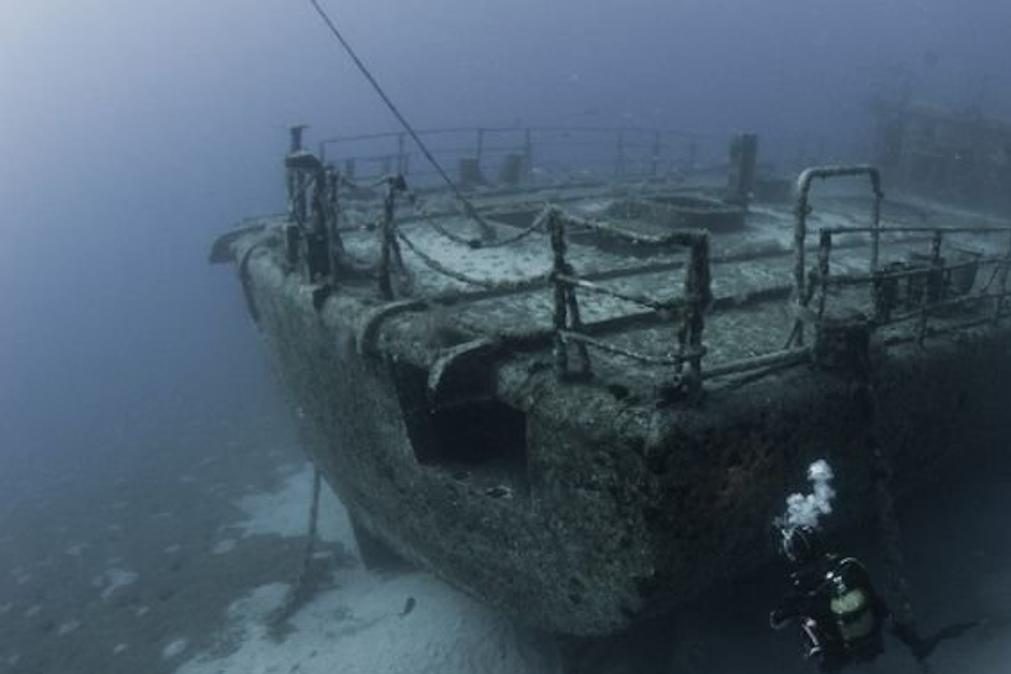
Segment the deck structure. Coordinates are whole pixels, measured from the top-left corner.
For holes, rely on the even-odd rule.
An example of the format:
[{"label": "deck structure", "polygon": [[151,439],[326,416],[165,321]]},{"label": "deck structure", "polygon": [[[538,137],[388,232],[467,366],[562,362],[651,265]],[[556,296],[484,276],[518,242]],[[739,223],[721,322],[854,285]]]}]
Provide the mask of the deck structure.
[{"label": "deck structure", "polygon": [[[623,632],[648,617],[669,612],[713,583],[745,572],[764,560],[762,543],[785,494],[802,487],[807,463],[825,457],[838,469],[841,523],[868,515],[872,484],[870,446],[886,447],[900,491],[929,483],[947,463],[1011,433],[1005,402],[1011,390],[1011,330],[1007,320],[1011,227],[1007,221],[918,199],[886,199],[876,170],[867,166],[814,168],[798,176],[796,201],[739,203],[710,174],[652,172],[591,181],[584,174],[538,183],[534,178],[474,188],[463,207],[438,190],[414,194],[400,173],[357,183],[302,149],[300,138],[287,157],[290,208],[282,215],[251,219],[216,243],[212,260],[236,262],[245,296],[291,399],[308,453],[348,508],[366,559],[393,552],[528,625],[556,634],[597,637]],[[814,184],[850,176],[858,190],[831,191]]]}]

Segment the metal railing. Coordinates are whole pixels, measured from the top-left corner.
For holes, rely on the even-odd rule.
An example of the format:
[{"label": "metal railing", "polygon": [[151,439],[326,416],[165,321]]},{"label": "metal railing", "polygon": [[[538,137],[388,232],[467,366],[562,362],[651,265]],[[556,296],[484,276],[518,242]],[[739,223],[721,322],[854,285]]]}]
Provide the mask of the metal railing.
[{"label": "metal railing", "polygon": [[[671,368],[673,387],[692,393],[700,391],[703,381],[734,374],[746,374],[810,361],[817,350],[803,344],[805,323],[823,326],[831,295],[841,289],[865,286],[872,290],[865,300],[872,308],[868,330],[915,320],[919,322],[914,339],[922,343],[928,335],[930,319],[934,314],[962,307],[991,305],[984,322],[976,310],[968,321],[947,324],[946,330],[998,322],[1005,313],[1011,264],[1011,227],[880,227],[882,196],[879,172],[872,166],[836,166],[807,169],[798,177],[794,232],[793,301],[797,312],[789,340],[782,350],[703,367],[706,351],[703,340],[708,311],[734,305],[734,298],[713,298],[708,231],[679,229],[662,236],[645,236],[604,221],[577,217],[548,205],[527,229],[503,243],[509,245],[533,233],[547,234],[552,257],[550,268],[529,278],[483,279],[471,277],[438,261],[401,230],[396,220],[398,198],[409,193],[402,175],[385,176],[370,187],[386,186],[381,215],[377,224],[378,262],[361,264],[345,252],[338,225],[341,187],[362,188],[301,147],[301,129],[293,129],[291,150],[286,159],[289,206],[288,223],[284,229],[288,268],[305,270],[306,282],[332,289],[348,271],[377,280],[380,297],[391,303],[399,298],[392,276],[398,268],[406,273],[400,243],[433,271],[486,293],[530,292],[547,286],[553,297],[552,324],[542,336],[552,344],[554,370],[561,380],[592,376],[591,350],[644,364]],[[568,255],[568,234],[572,231],[662,250],[683,249],[689,253],[686,265],[669,267],[682,273],[681,295],[660,300],[638,292],[614,289],[575,272]],[[583,324],[579,295],[607,296],[642,308],[672,325],[671,349],[663,355],[643,353],[600,339],[598,326],[617,320],[614,316],[600,323]],[[816,265],[807,269],[807,244],[811,186],[816,179],[867,176],[874,196],[869,225],[820,228]],[[833,273],[831,259],[835,236],[869,236],[871,250],[866,273]],[[978,253],[965,261],[945,260],[944,247],[954,235],[1008,236],[1007,247],[1001,255]],[[908,245],[911,234],[929,238],[931,249],[914,263],[880,265],[882,238],[901,236]],[[432,221],[433,231],[462,246],[475,247],[470,239],[448,233]],[[976,281],[982,269],[993,269],[989,280],[978,291]],[[904,302],[895,301],[902,283],[906,283]],[[569,362],[572,348],[578,361],[575,367]],[[456,291],[458,302],[469,294]]]},{"label": "metal railing", "polygon": [[[542,126],[538,127],[462,127],[419,130],[418,136],[443,142],[433,142],[430,148],[435,156],[471,160],[480,175],[491,157],[503,157],[503,168],[510,157],[520,181],[528,181],[536,165],[557,163],[580,169],[594,169],[609,177],[654,177],[677,171],[690,171],[704,163],[724,160],[722,154],[725,148],[713,143],[714,152],[703,154],[711,139],[707,135],[640,127]],[[319,142],[319,157],[339,166],[346,175],[363,179],[396,173],[411,177],[413,182],[435,175],[434,171],[417,166],[416,153],[412,151],[410,137],[404,132],[381,132],[367,134],[326,138]]]},{"label": "metal railing", "polygon": [[[799,175],[796,188],[797,198],[795,209],[795,224],[793,241],[795,258],[794,265],[795,300],[798,310],[804,310],[812,298],[807,284],[806,253],[807,221],[812,211],[810,204],[810,192],[813,182],[818,179],[825,180],[832,178],[854,177],[865,176],[869,178],[870,186],[874,196],[871,218],[872,248],[870,266],[872,272],[877,269],[879,254],[879,240],[878,233],[880,226],[881,204],[884,198],[879,171],[875,167],[867,165],[855,165],[851,166],[832,166],[808,168]],[[787,344],[788,348],[795,343],[801,347],[804,342],[804,324],[799,313]]]},{"label": "metal railing", "polygon": [[[550,278],[553,288],[554,365],[559,378],[590,377],[591,369],[588,347],[647,364],[674,367],[676,385],[692,391],[701,387],[704,350],[702,342],[706,311],[712,300],[710,277],[708,233],[703,231],[676,231],[663,237],[642,236],[604,223],[571,216],[558,209],[551,209],[547,217],[553,260]],[[573,227],[620,239],[630,243],[665,248],[688,248],[689,260],[684,273],[682,297],[668,300],[657,300],[647,296],[616,291],[578,276],[566,258],[566,230]],[[611,297],[670,315],[678,326],[676,333],[677,352],[663,357],[639,353],[595,339],[584,333],[576,290]],[[570,370],[568,348],[569,343],[576,345],[580,368],[574,373]]]},{"label": "metal railing", "polygon": [[[953,310],[962,307],[991,305],[988,322],[996,323],[1001,316],[1008,293],[1007,282],[1011,259],[1011,227],[954,227],[950,228],[896,227],[884,228],[836,227],[820,229],[817,268],[809,275],[816,286],[815,308],[804,307],[809,317],[821,322],[827,309],[829,295],[838,288],[866,286],[870,288],[871,323],[876,328],[914,321],[918,322],[915,339],[921,345],[928,335],[930,317],[937,312]],[[857,273],[831,274],[831,253],[835,235],[870,234],[878,241],[883,236],[899,236],[913,234],[930,234],[930,251],[915,263],[901,262],[864,274]],[[973,254],[971,260],[950,263],[942,254],[948,236],[961,235],[1001,235],[1009,237],[1006,252],[998,255]],[[982,271],[989,268],[993,273],[982,288],[975,292]],[[947,326],[951,329],[979,324],[978,315],[968,321]],[[902,283],[906,284],[904,297],[899,298]]]},{"label": "metal railing", "polygon": [[[989,302],[994,303],[989,322],[996,323],[1001,316],[1008,293],[1007,282],[1011,259],[1011,227],[881,227],[880,218],[883,194],[878,170],[870,165],[819,167],[807,169],[798,177],[794,248],[794,295],[797,315],[786,347],[803,345],[805,323],[820,324],[825,318],[830,295],[837,289],[864,285],[872,290],[866,302],[871,308],[869,322],[874,329],[917,319],[919,324],[915,339],[921,345],[927,336],[930,316],[935,312]],[[820,228],[816,266],[808,271],[806,267],[807,220],[812,211],[809,199],[811,186],[815,179],[867,176],[874,196],[870,226],[845,226]],[[867,273],[832,274],[831,257],[835,236],[864,235],[870,237],[870,254]],[[999,255],[973,254],[970,260],[951,263],[942,254],[946,238],[957,235],[1007,235],[1007,251]],[[897,262],[882,268],[880,263],[882,237],[906,237],[910,235],[930,236],[930,252],[914,262]],[[993,268],[992,276],[980,293],[972,292],[978,272],[985,267]],[[907,282],[906,298],[899,303],[899,285]],[[980,323],[976,318],[969,322],[955,325],[949,329],[965,328]],[[961,275],[957,285],[951,282],[955,275]],[[903,312],[895,313],[895,308],[905,308]]]}]

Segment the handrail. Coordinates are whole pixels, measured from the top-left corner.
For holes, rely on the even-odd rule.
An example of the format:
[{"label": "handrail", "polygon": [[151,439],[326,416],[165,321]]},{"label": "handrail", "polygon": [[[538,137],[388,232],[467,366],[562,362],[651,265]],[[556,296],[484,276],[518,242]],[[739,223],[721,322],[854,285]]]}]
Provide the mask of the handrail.
[{"label": "handrail", "polygon": [[[448,127],[425,129],[419,129],[417,133],[423,136],[474,133],[480,131],[497,134],[508,133],[544,132],[551,133],[615,133],[620,132],[650,134],[660,133],[662,135],[685,139],[702,139],[712,137],[708,134],[669,129],[644,127],[574,126],[519,126],[497,127],[468,126],[464,127]],[[403,131],[384,131],[363,134],[336,136],[320,139],[320,144],[331,145],[352,142],[393,138],[404,135]]]},{"label": "handrail", "polygon": [[[992,322],[996,323],[1000,318],[1004,301],[1008,295],[1007,288],[1008,271],[1011,266],[1011,236],[1009,236],[1007,252],[1001,255],[981,255],[970,261],[948,263],[942,256],[944,237],[951,234],[1011,234],[1011,227],[987,227],[938,228],[908,227],[887,228],[826,227],[820,230],[817,267],[810,275],[812,283],[817,285],[818,298],[815,320],[820,321],[825,313],[829,289],[834,286],[850,286],[869,285],[873,291],[874,313],[872,324],[878,327],[919,319],[916,341],[922,345],[927,336],[930,315],[940,309],[984,303],[993,299]],[[930,253],[924,264],[911,268],[892,270],[876,270],[868,274],[830,274],[830,258],[834,235],[854,232],[871,233],[871,235],[931,232]],[[950,298],[946,296],[948,278],[952,272],[979,268],[985,265],[995,265],[994,275],[981,293],[971,294],[971,288],[965,289],[962,297]],[[897,290],[887,291],[889,283],[894,290],[901,279],[924,279],[918,307],[896,315],[891,314]],[[801,310],[809,314],[807,308],[815,289],[810,287]],[[998,289],[990,293],[990,286],[999,276]]]},{"label": "handrail", "polygon": [[[705,314],[713,305],[708,232],[701,230],[676,230],[661,236],[646,236],[608,222],[567,214],[556,206],[547,206],[528,228],[498,243],[506,246],[534,233],[547,234],[553,256],[550,268],[531,278],[479,279],[450,268],[418,246],[395,222],[398,199],[404,196],[417,208],[417,203],[401,175],[388,176],[370,187],[385,186],[382,214],[377,228],[379,263],[365,269],[344,251],[338,225],[340,187],[362,188],[300,147],[301,128],[292,129],[292,148],[285,161],[288,186],[288,217],[284,229],[288,270],[302,270],[306,283],[314,286],[314,302],[325,297],[345,273],[364,273],[378,280],[380,296],[389,303],[399,301],[392,276],[396,269],[408,274],[400,249],[401,243],[427,267],[454,280],[493,292],[532,290],[545,284],[552,288],[554,303],[552,326],[545,336],[552,338],[555,370],[559,378],[591,375],[590,349],[648,364],[673,367],[674,386],[693,395],[700,390],[704,380],[799,363],[809,359],[818,349],[790,342],[780,351],[718,364],[703,370]],[[796,258],[794,293],[798,311],[795,326],[824,319],[830,287],[868,285],[877,293],[883,283],[896,283],[902,279],[924,278],[922,294],[916,293],[914,309],[897,315],[875,316],[870,328],[919,319],[918,342],[926,339],[930,315],[941,308],[994,302],[991,323],[1004,316],[1011,268],[1011,226],[907,227],[880,227],[881,187],[877,169],[867,166],[809,168],[799,176],[795,230]],[[683,294],[666,300],[635,292],[615,289],[575,273],[567,257],[567,236],[569,231],[587,231],[635,245],[688,249],[688,263],[676,268],[683,273]],[[669,354],[649,355],[598,339],[592,325],[583,325],[578,292],[605,295],[640,307],[674,326],[675,347]],[[820,228],[815,270],[803,268],[810,189],[815,179],[867,174],[875,195],[873,227],[845,226]],[[881,236],[931,233],[930,259],[915,269],[877,269]],[[830,274],[833,236],[867,233],[875,242],[870,274]],[[978,255],[972,261],[947,263],[941,255],[945,236],[961,234],[1009,234],[1008,250],[1003,255]],[[982,291],[953,299],[944,296],[945,274],[983,265],[994,265],[994,274]],[[433,222],[434,230],[457,244],[475,248],[474,241],[443,230]],[[569,370],[569,348],[574,347],[580,365],[574,373]],[[816,299],[815,309],[807,308]]]},{"label": "handrail", "polygon": [[[599,147],[612,157],[614,175],[660,175],[662,160],[674,162],[679,156],[677,143],[685,144],[682,164],[690,170],[695,167],[698,156],[698,143],[717,136],[679,130],[629,126],[487,126],[434,128],[416,131],[417,137],[446,136],[473,136],[473,143],[451,148],[428,148],[432,154],[452,155],[475,159],[480,167],[482,159],[492,154],[501,155],[515,154],[522,158],[522,177],[529,178],[533,164],[534,148],[552,148]],[[396,162],[397,172],[406,174],[412,152],[408,145],[408,134],[403,131],[384,131],[352,135],[338,135],[322,139],[318,144],[318,155],[325,160],[331,148],[372,141],[395,141],[388,146],[361,154],[350,153],[339,158],[353,174],[357,162],[378,162],[384,166],[384,172]],[[488,136],[502,140],[490,147],[486,142]],[[635,165],[634,173],[628,170]]]},{"label": "handrail", "polygon": [[1011,232],[1011,226],[993,226],[973,227],[969,226],[953,227],[900,226],[879,228],[869,227],[861,227],[840,226],[836,227],[821,228],[819,231],[830,233],[834,235],[838,234],[857,233],[888,234],[933,233],[940,231],[944,234],[959,234],[974,233],[979,234]]},{"label": "handrail", "polygon": [[[705,351],[702,341],[704,315],[712,300],[709,263],[709,233],[702,231],[681,231],[662,237],[647,237],[600,222],[571,216],[553,207],[547,215],[553,254],[552,280],[554,304],[554,360],[557,377],[564,378],[570,376],[567,346],[570,341],[575,343],[580,364],[577,376],[585,377],[592,373],[587,346],[651,365],[669,365],[675,368],[675,384],[693,394],[699,391],[703,380],[702,361]],[[589,229],[633,243],[688,248],[690,259],[684,273],[684,298],[663,302],[645,296],[617,291],[580,278],[566,259],[566,230],[573,227]],[[608,344],[584,335],[576,289],[609,296],[660,312],[669,312],[672,319],[681,321],[681,326],[676,330],[677,352],[667,357],[651,356]],[[688,363],[688,372],[683,374],[683,365]]]},{"label": "handrail", "polygon": [[[797,199],[795,209],[794,248],[795,260],[794,267],[795,303],[800,311],[805,309],[810,299],[806,286],[806,278],[807,274],[805,256],[807,229],[807,219],[811,212],[809,201],[810,191],[814,180],[844,177],[868,176],[874,196],[872,211],[872,247],[871,272],[876,271],[878,265],[881,204],[884,198],[881,188],[880,172],[877,168],[869,165],[841,165],[833,166],[812,167],[805,170],[798,176],[796,187]],[[794,344],[803,345],[804,337],[804,326],[799,317],[795,322],[787,343],[787,348]]]}]

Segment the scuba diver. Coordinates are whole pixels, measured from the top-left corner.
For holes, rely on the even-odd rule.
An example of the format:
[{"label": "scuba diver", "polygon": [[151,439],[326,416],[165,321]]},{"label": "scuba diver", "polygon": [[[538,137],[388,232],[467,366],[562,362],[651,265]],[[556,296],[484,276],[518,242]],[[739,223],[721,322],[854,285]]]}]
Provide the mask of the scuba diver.
[{"label": "scuba diver", "polygon": [[849,664],[872,661],[885,650],[883,635],[886,626],[903,643],[907,646],[918,661],[923,662],[942,640],[957,637],[977,623],[962,623],[945,628],[929,639],[920,638],[914,628],[897,621],[873,585],[869,573],[860,561],[852,557],[843,557],[826,550],[817,530],[809,525],[778,529],[781,536],[780,551],[793,569],[790,575],[792,590],[770,614],[770,626],[778,630],[794,622],[799,622],[806,646],[805,658],[816,661],[821,672],[830,673],[838,672]]}]

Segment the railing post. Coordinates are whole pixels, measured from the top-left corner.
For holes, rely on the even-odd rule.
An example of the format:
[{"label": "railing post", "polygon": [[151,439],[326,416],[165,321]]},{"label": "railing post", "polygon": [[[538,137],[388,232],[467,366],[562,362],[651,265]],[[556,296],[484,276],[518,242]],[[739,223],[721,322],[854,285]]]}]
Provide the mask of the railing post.
[{"label": "railing post", "polygon": [[296,182],[296,170],[286,166],[285,171],[285,180],[287,203],[287,211],[288,219],[293,222],[296,220],[295,206],[297,185]]},{"label": "railing post", "polygon": [[300,226],[304,226],[308,215],[308,201],[307,197],[308,181],[304,172],[300,170],[296,170],[294,174],[295,190],[293,209],[295,220]]},{"label": "railing post", "polygon": [[[583,326],[582,322],[575,288],[566,284],[565,289],[569,323],[572,331],[581,334]],[[579,375],[582,379],[591,376],[591,365],[587,345],[581,341],[576,343],[576,349],[579,361]],[[571,274],[573,270],[566,264],[566,273]]]},{"label": "railing post", "polygon": [[297,266],[304,233],[303,229],[306,219],[306,189],[307,185],[303,171],[292,163],[293,157],[303,152],[303,135],[306,125],[294,125],[289,128],[289,149],[285,159],[285,174],[287,198],[288,223],[284,226],[284,248],[286,268],[293,271]]},{"label": "railing post", "polygon": [[830,231],[823,230],[820,234],[819,242],[818,263],[818,284],[819,286],[818,307],[817,317],[820,322],[823,318],[827,303],[827,298],[829,285],[830,265],[830,257],[832,245],[832,235]]},{"label": "railing post", "polygon": [[[569,378],[567,343],[564,332],[570,329],[575,333],[581,333],[583,327],[575,290],[564,277],[574,275],[573,271],[566,261],[565,220],[562,214],[556,210],[551,211],[548,222],[553,255],[552,277],[555,303],[553,320],[555,333],[554,354],[556,372],[559,378]],[[577,341],[576,348],[580,364],[578,376],[583,378],[591,376],[591,368],[588,350],[585,343]]]},{"label": "railing post", "polygon": [[995,300],[992,320],[994,324],[999,322],[1006,298],[1004,296],[1007,291],[1007,283],[1009,275],[1009,271],[1011,271],[1011,237],[1009,237],[1009,245],[999,272],[999,288]]},{"label": "railing post", "polygon": [[804,326],[802,313],[806,306],[806,260],[805,251],[807,228],[807,218],[809,214],[808,193],[810,185],[803,173],[798,185],[799,194],[795,208],[794,245],[794,303],[797,314],[793,330],[793,336],[797,346],[804,346]]},{"label": "railing post", "polygon": [[482,162],[484,146],[485,129],[479,127],[476,132],[476,148],[475,152],[477,165],[479,170]]},{"label": "railing post", "polygon": [[406,139],[404,133],[399,133],[397,137],[397,173],[401,175],[406,174],[406,167],[405,144]]},{"label": "railing post", "polygon": [[532,131],[529,127],[524,130],[524,167],[525,181],[529,182],[532,176],[533,168],[533,156],[532,135]]},{"label": "railing post", "polygon": [[921,302],[921,313],[918,338],[918,343],[921,347],[925,340],[927,332],[929,309],[932,301],[940,301],[940,296],[932,299],[932,292],[936,290],[938,294],[942,291],[943,283],[943,264],[941,260],[941,251],[943,240],[943,232],[939,229],[934,232],[931,242],[931,255],[929,271],[926,272],[922,291],[923,295]]},{"label": "railing post", "polygon": [[[305,223],[307,216],[307,200],[306,196],[307,182],[304,172],[298,169],[288,169],[287,174],[287,182],[289,201],[289,216],[301,226]],[[290,137],[289,156],[303,152],[303,136],[307,125],[294,125],[289,128]]]},{"label": "railing post", "polygon": [[310,204],[310,214],[308,230],[303,234],[305,241],[305,262],[304,277],[307,284],[314,284],[323,282],[332,277],[333,268],[332,264],[333,258],[330,240],[330,215],[328,189],[329,183],[326,167],[317,160],[316,165],[309,176],[312,187],[312,196]]},{"label": "railing post", "polygon": [[340,210],[339,194],[341,179],[340,173],[333,166],[328,166],[326,170],[327,183],[326,194],[328,222],[330,261],[330,271],[332,280],[336,282],[345,259],[345,251],[339,230]]},{"label": "railing post", "polygon": [[625,173],[625,155],[624,130],[618,130],[617,135],[616,158],[615,175],[619,177],[623,177]]},{"label": "railing post", "polygon": [[397,262],[402,268],[403,264],[401,257],[399,246],[396,241],[394,222],[397,192],[406,189],[406,184],[401,176],[387,178],[387,189],[384,201],[383,215],[380,228],[380,258],[378,268],[378,276],[380,295],[384,300],[392,300],[394,296],[391,278],[391,258],[395,256]]},{"label": "railing post", "polygon": [[[689,364],[688,374],[684,379],[687,391],[691,394],[699,393],[702,382],[702,340],[705,322],[705,313],[712,299],[709,259],[709,239],[707,233],[702,233],[691,244],[689,265],[685,275],[684,288],[685,297],[688,303],[688,312],[683,326],[679,332],[679,351],[682,358],[686,357]],[[683,360],[679,360],[676,372],[681,373]]]},{"label": "railing post", "polygon": [[556,376],[561,379],[568,375],[568,357],[565,338],[563,334],[567,324],[567,304],[565,294],[565,286],[560,276],[565,273],[565,242],[564,223],[556,210],[552,210],[549,214],[547,223],[550,236],[553,258],[552,274],[554,303],[553,323],[554,333],[553,353]]},{"label": "railing post", "polygon": [[698,145],[696,140],[691,140],[688,147],[686,163],[686,171],[691,172],[696,169],[698,156]]},{"label": "railing post", "polygon": [[654,138],[651,161],[652,174],[655,178],[659,173],[659,164],[662,147],[661,140],[661,135],[660,131],[654,131]]},{"label": "railing post", "polygon": [[354,180],[356,175],[356,161],[353,157],[345,160],[345,168],[344,173],[348,180]]},{"label": "railing post", "polygon": [[871,175],[872,188],[874,192],[874,199],[872,215],[873,223],[871,260],[870,271],[872,274],[878,271],[880,260],[880,230],[881,210],[884,194],[881,188],[881,183],[880,176],[875,170]]},{"label": "railing post", "polygon": [[[813,181],[817,178],[822,179],[862,175],[869,175],[875,195],[874,214],[875,225],[872,229],[872,242],[880,237],[880,206],[884,196],[880,187],[880,174],[875,167],[864,165],[844,166],[814,167],[803,170],[797,179],[796,190],[797,199],[795,208],[794,247],[794,299],[797,315],[787,343],[788,348],[794,345],[803,346],[805,313],[808,305],[813,297],[814,287],[808,287],[806,283],[805,259],[805,249],[807,229],[807,219],[810,214],[809,197]],[[877,243],[872,248],[872,267],[877,264]]]}]

